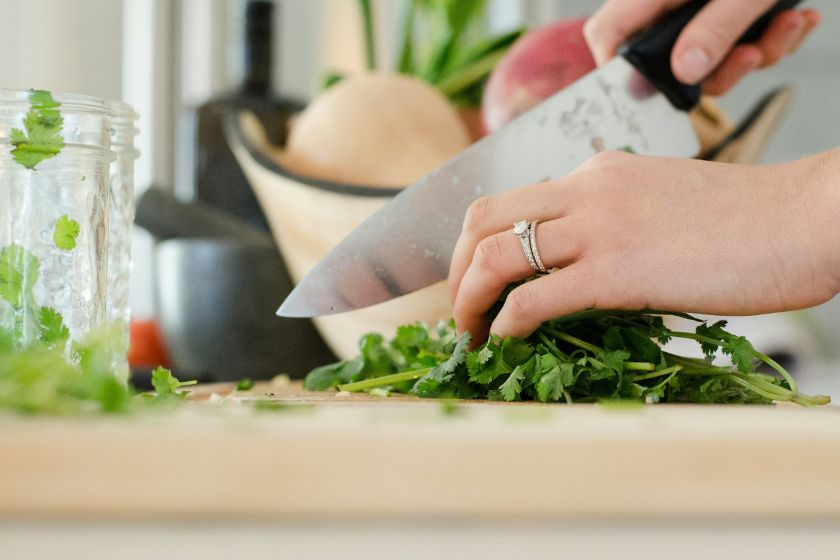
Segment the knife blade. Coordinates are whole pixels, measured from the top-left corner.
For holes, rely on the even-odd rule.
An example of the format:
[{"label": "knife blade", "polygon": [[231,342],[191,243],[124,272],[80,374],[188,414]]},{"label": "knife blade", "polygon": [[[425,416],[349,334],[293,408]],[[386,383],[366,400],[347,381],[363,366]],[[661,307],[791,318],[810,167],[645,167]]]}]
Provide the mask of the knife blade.
[{"label": "knife blade", "polygon": [[[523,185],[561,178],[599,151],[624,149],[640,154],[670,157],[692,157],[700,147],[687,113],[700,100],[700,87],[680,84],[670,71],[670,53],[681,31],[709,0],[696,0],[675,11],[624,47],[620,55],[457,155],[453,159],[405,190],[351,232],[303,278],[281,305],[277,315],[292,317],[313,317],[349,311],[377,304],[428,286],[447,278],[452,253],[468,206],[478,198],[503,192]],[[782,0],[749,29],[740,42],[750,41],[759,36],[777,13],[796,4],[798,0]]]}]

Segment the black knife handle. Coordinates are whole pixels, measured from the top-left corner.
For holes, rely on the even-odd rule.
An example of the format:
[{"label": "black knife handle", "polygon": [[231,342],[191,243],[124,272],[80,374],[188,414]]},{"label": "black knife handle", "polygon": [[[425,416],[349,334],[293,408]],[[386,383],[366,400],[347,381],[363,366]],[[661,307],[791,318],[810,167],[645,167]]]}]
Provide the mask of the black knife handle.
[{"label": "black knife handle", "polygon": [[[671,52],[681,32],[710,0],[691,0],[686,4],[671,12],[651,27],[633,38],[620,51],[620,55],[631,63],[667,97],[676,108],[687,111],[695,107],[701,98],[701,85],[686,85],[676,79],[672,72],[671,61]],[[780,0],[749,28],[739,40],[739,44],[753,42],[762,36],[775,16],[784,11],[794,8],[802,0]]]}]

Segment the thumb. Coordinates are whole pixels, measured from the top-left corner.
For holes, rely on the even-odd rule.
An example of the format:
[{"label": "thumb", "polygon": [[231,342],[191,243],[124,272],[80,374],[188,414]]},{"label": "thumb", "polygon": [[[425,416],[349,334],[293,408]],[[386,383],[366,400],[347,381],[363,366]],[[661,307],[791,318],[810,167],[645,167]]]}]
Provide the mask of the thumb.
[{"label": "thumb", "polygon": [[687,84],[695,84],[701,81],[717,67],[731,50],[741,35],[774,4],[774,0],[752,0],[748,3],[741,0],[713,0],[698,13],[681,34],[674,47],[671,62],[674,75],[680,81]]}]

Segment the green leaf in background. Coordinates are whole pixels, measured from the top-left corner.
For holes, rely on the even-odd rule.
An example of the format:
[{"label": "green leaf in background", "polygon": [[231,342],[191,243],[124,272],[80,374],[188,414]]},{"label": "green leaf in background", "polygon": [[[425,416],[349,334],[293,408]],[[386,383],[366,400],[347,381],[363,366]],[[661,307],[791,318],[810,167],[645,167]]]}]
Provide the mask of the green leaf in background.
[{"label": "green leaf in background", "polygon": [[10,138],[14,148],[11,152],[14,160],[21,165],[29,169],[33,169],[42,161],[56,156],[64,147],[64,140],[61,134],[63,119],[58,109],[61,104],[54,100],[50,92],[41,90],[35,90],[30,93],[29,97],[31,108],[23,119],[24,130],[12,128]]},{"label": "green leaf in background", "polygon": [[69,328],[65,325],[62,315],[54,309],[49,307],[41,307],[38,312],[38,322],[40,333],[40,340],[48,344],[57,344],[62,345],[69,339],[70,335]]},{"label": "green leaf in background", "polygon": [[366,64],[367,70],[374,70],[377,66],[376,62],[375,41],[375,30],[371,0],[357,0],[362,18],[365,47]]},{"label": "green leaf in background", "polygon": [[78,222],[70,218],[65,214],[60,217],[56,223],[53,238],[56,247],[62,250],[69,251],[76,247],[76,241],[80,231],[80,226]]},{"label": "green leaf in background", "polygon": [[401,47],[397,57],[397,72],[418,77],[435,86],[458,106],[474,107],[480,105],[485,80],[496,64],[510,47],[522,34],[522,29],[496,36],[481,35],[470,43],[470,37],[482,22],[487,4],[485,0],[409,0],[403,18]]},{"label": "green leaf in background", "polygon": [[17,309],[21,309],[28,303],[33,302],[32,290],[39,277],[40,263],[35,256],[18,244],[12,244],[0,250],[0,297]]}]

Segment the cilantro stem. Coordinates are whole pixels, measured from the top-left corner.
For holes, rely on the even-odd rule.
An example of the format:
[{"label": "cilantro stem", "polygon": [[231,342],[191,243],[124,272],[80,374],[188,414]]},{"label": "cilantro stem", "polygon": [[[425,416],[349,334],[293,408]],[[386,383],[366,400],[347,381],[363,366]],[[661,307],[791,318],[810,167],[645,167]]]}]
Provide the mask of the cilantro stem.
[{"label": "cilantro stem", "polygon": [[630,382],[635,382],[642,381],[659,377],[671,375],[672,374],[681,371],[684,367],[677,365],[666,368],[659,370],[653,371],[649,373],[636,375],[630,377]]},{"label": "cilantro stem", "polygon": [[756,350],[754,354],[765,363],[784,377],[793,392],[798,392],[798,386],[790,374],[777,362],[768,356]]},{"label": "cilantro stem", "polygon": [[596,354],[603,352],[603,349],[580,339],[551,327],[545,327],[545,331],[547,332],[556,338],[583,349]]},{"label": "cilantro stem", "polygon": [[564,362],[568,360],[568,357],[557,348],[553,341],[549,338],[547,334],[541,329],[537,331],[538,336],[548,349],[555,357]]},{"label": "cilantro stem", "polygon": [[663,352],[663,355],[667,358],[668,362],[672,362],[678,364],[694,368],[698,367],[705,368],[709,366],[709,362],[703,359],[691,358],[680,356],[667,352]]},{"label": "cilantro stem", "polygon": [[409,371],[373,378],[342,385],[338,385],[338,389],[342,391],[353,392],[358,392],[373,388],[394,384],[406,381],[419,379],[431,371],[432,368],[424,368],[422,369]]},{"label": "cilantro stem", "polygon": [[[753,349],[753,355],[768,365],[782,376],[787,382],[794,393],[798,393],[798,388],[796,383],[790,374],[783,367],[770,357],[758,351]],[[684,332],[671,332],[673,337],[691,339],[702,343],[706,343],[712,345],[722,348],[731,348],[731,345],[725,342],[694,333]]]},{"label": "cilantro stem", "polygon": [[652,372],[656,370],[656,364],[648,362],[628,362],[630,361],[624,363],[624,370],[631,371],[645,371]]},{"label": "cilantro stem", "polygon": [[376,64],[375,33],[371,0],[359,0],[359,4],[362,16],[364,43],[364,47],[366,66],[367,70],[376,70]]},{"label": "cilantro stem", "polygon": [[787,394],[773,391],[773,392],[768,391],[764,388],[755,384],[756,379],[748,379],[743,377],[739,374],[731,374],[731,379],[735,382],[756,393],[772,401],[786,401],[791,400],[791,394],[786,391]]}]

